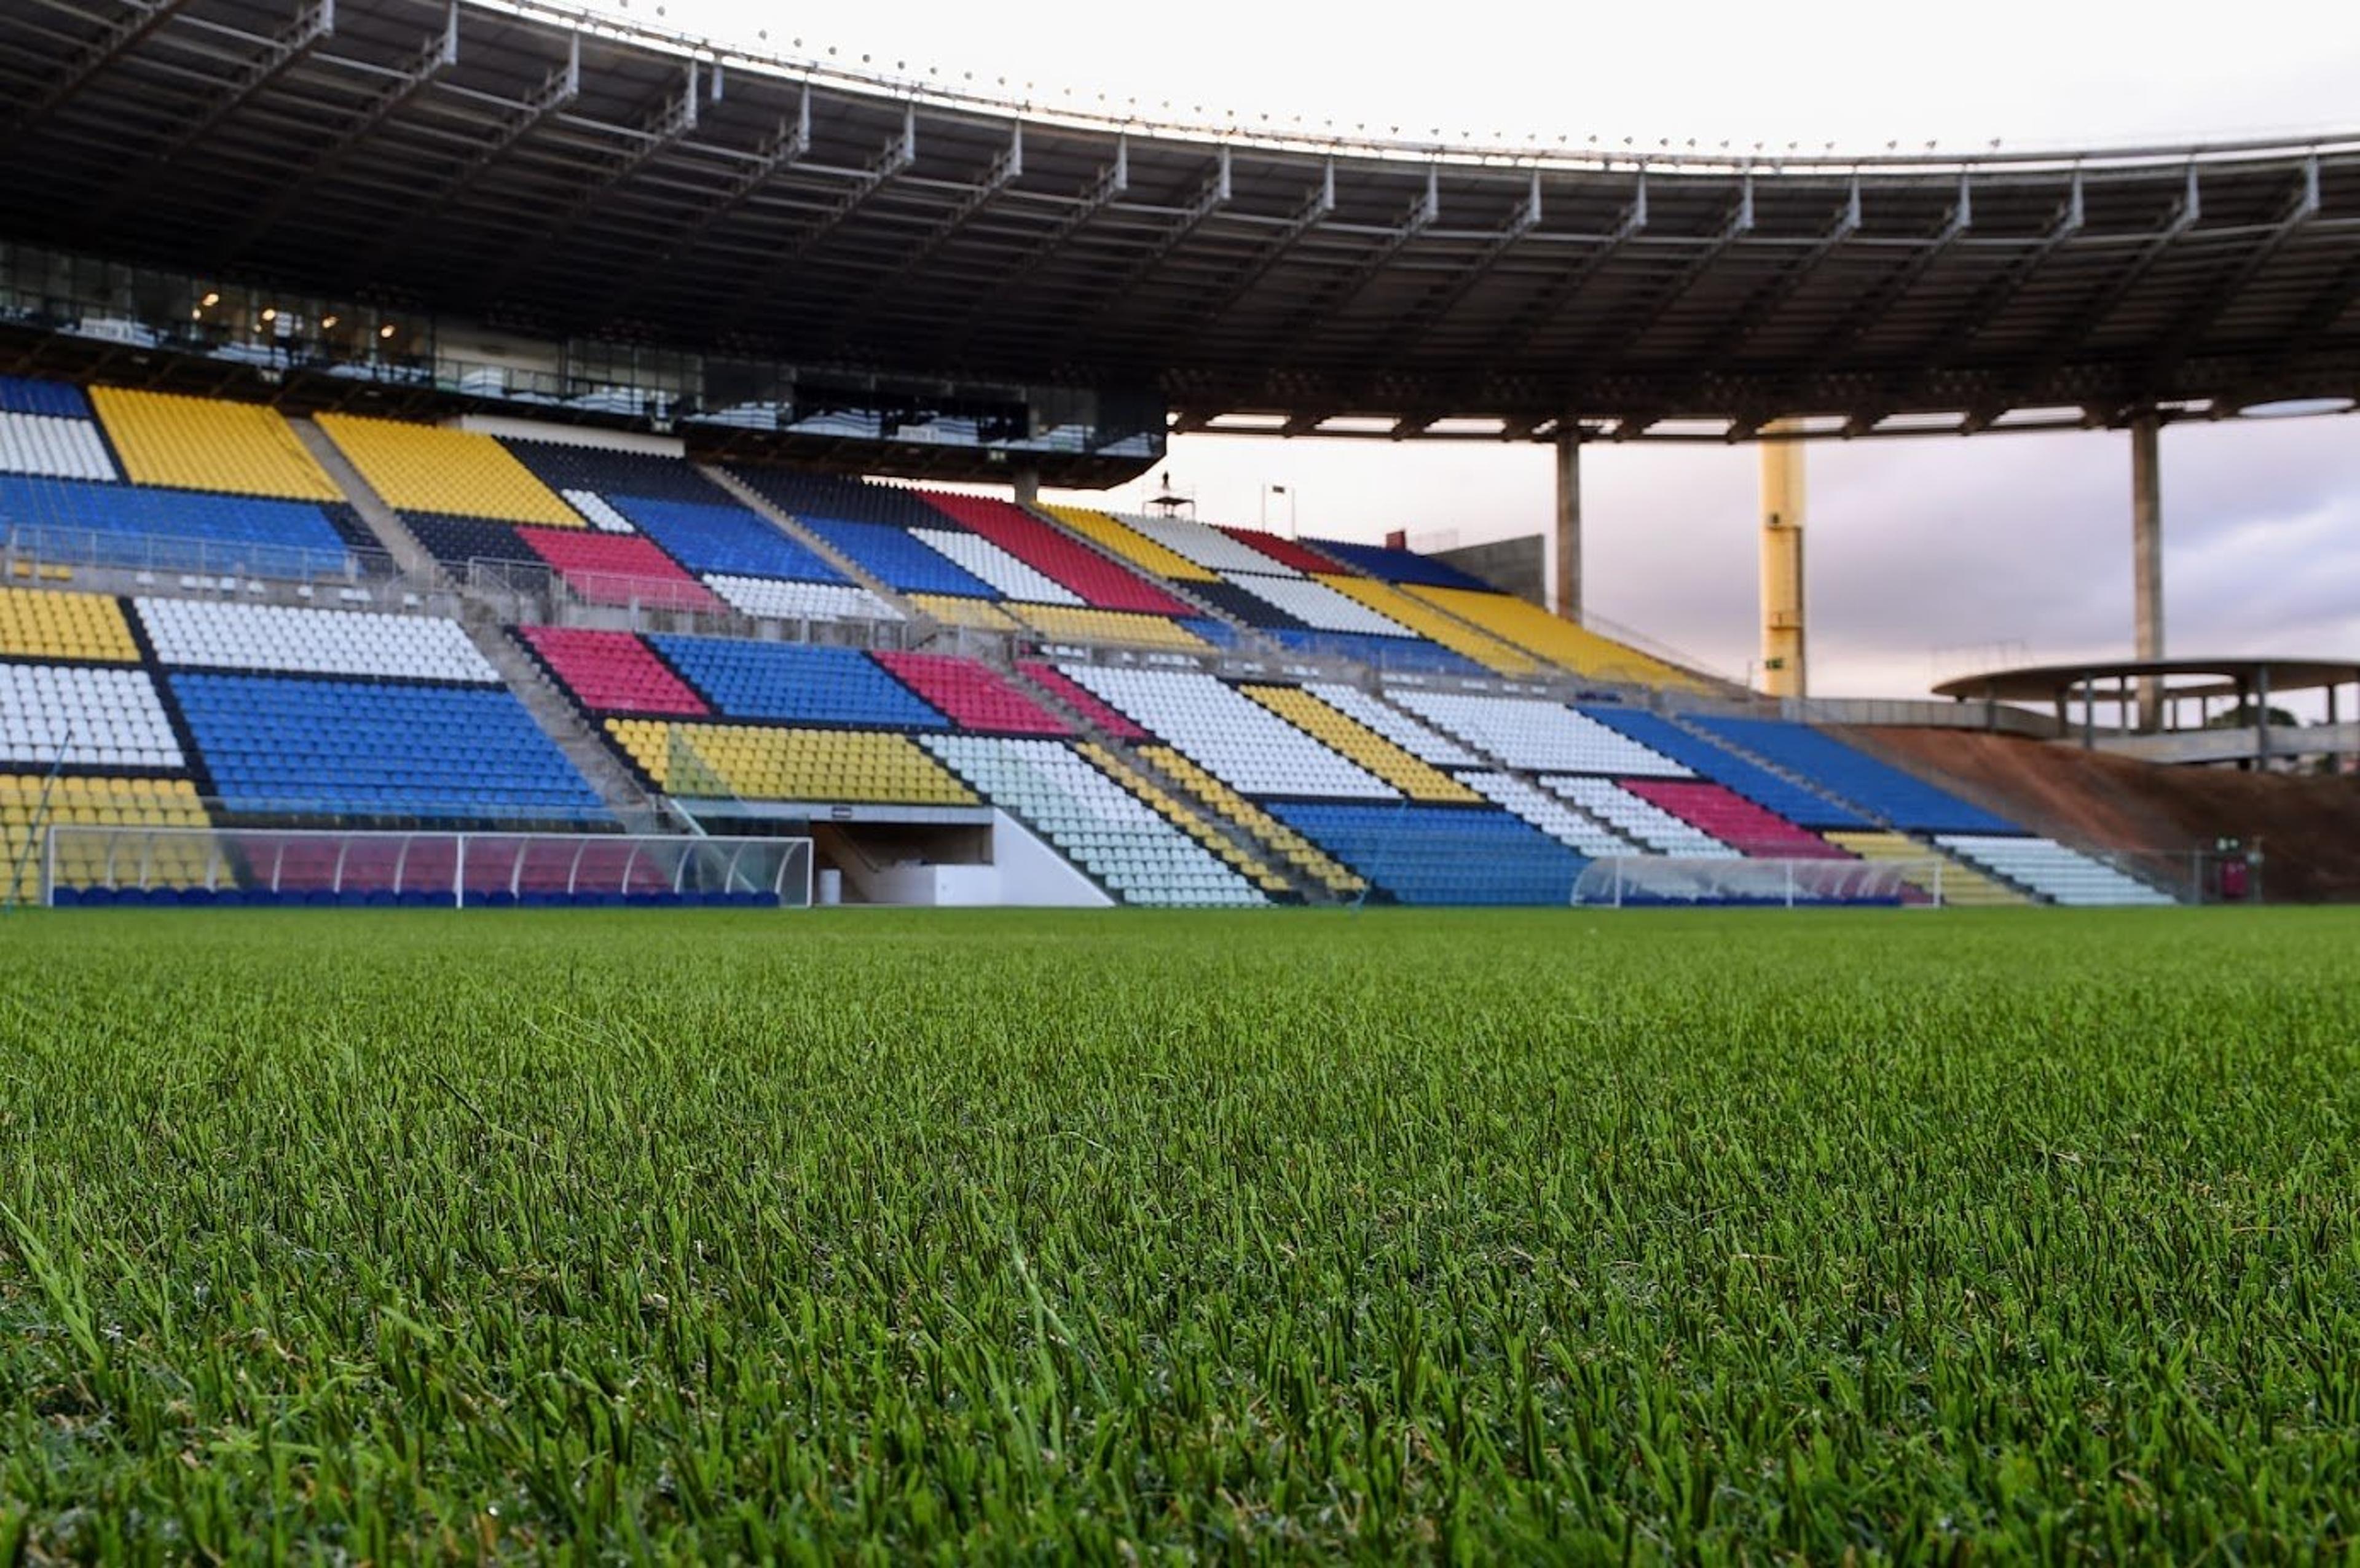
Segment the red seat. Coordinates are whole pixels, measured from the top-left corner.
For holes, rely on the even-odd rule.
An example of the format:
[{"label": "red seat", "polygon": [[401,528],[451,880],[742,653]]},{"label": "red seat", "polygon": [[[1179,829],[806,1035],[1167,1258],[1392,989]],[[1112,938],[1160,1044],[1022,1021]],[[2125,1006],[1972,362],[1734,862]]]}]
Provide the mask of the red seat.
[{"label": "red seat", "polygon": [[627,632],[526,626],[518,632],[585,708],[596,712],[701,717],[711,712],[705,702],[638,637]]},{"label": "red seat", "polygon": [[1071,725],[1006,681],[996,672],[974,659],[938,654],[881,651],[873,654],[879,663],[964,730],[992,734],[1062,737],[1071,734]]},{"label": "red seat", "polygon": [[1653,779],[1627,779],[1619,781],[1622,788],[1752,857],[1798,859],[1854,859],[1847,851],[1715,783]]}]

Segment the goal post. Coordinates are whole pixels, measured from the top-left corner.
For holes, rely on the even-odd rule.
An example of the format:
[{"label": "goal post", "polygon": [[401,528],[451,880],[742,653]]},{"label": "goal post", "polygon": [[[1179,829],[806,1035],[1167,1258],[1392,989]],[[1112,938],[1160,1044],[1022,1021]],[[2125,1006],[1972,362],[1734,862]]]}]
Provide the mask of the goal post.
[{"label": "goal post", "polygon": [[1942,866],[1939,860],[1872,860],[1821,858],[1720,858],[1667,856],[1612,856],[1591,861],[1575,883],[1570,902],[1579,907],[1936,907],[1943,903]]},{"label": "goal post", "polygon": [[812,899],[813,855],[808,837],[368,831],[51,824],[41,847],[41,901],[53,906],[639,907],[808,907]]}]

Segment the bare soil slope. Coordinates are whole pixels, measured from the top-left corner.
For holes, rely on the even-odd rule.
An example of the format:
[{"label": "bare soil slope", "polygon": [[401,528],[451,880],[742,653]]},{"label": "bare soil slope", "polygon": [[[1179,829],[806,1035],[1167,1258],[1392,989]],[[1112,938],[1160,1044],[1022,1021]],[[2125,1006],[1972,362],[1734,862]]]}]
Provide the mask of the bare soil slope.
[{"label": "bare soil slope", "polygon": [[2169,851],[2208,846],[2223,835],[2262,844],[2267,859],[2263,884],[2271,901],[2360,900],[2360,778],[2276,775],[2194,768],[2168,768],[2024,738],[1935,728],[1860,727],[1835,732],[1860,747],[2043,833],[2093,845]]}]

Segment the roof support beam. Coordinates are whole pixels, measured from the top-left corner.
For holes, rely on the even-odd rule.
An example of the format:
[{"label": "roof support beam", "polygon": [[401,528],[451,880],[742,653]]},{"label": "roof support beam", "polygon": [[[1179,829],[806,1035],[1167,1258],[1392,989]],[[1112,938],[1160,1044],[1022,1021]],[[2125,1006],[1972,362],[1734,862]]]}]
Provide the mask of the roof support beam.
[{"label": "roof support beam", "polygon": [[1320,181],[1273,236],[1266,240],[1253,259],[1235,276],[1218,299],[1209,305],[1199,305],[1187,312],[1189,321],[1209,321],[1225,313],[1248,295],[1286,256],[1300,237],[1334,212],[1336,206],[1334,161],[1330,159],[1323,167]]},{"label": "roof support beam", "polygon": [[1217,149],[1217,162],[1187,203],[1181,208],[1175,221],[1147,251],[1138,257],[1090,313],[1075,321],[1059,340],[1056,354],[1061,357],[1076,338],[1125,302],[1213,214],[1228,205],[1231,198],[1231,151],[1226,145]]},{"label": "roof support beam", "polygon": [[1970,175],[1962,172],[1959,177],[1957,195],[1940,227],[1899,266],[1871,288],[1819,342],[1810,354],[1802,380],[1815,379],[1830,364],[1869,334],[1972,225],[1972,191]]},{"label": "roof support beam", "polygon": [[237,231],[217,255],[214,264],[227,267],[242,257],[285,216],[296,208],[376,129],[459,60],[460,0],[451,0],[443,27],[429,38],[408,62],[393,71],[344,131],[283,184],[278,196]]},{"label": "roof support beam", "polygon": [[1513,349],[1520,347],[1533,332],[1577,298],[1591,278],[1631,240],[1646,230],[1649,222],[1647,174],[1644,168],[1637,174],[1631,199],[1613,230],[1595,237],[1591,249],[1535,295],[1486,345],[1479,359],[1493,363]]},{"label": "roof support beam", "polygon": [[[2290,388],[2279,386],[2278,378],[2289,365],[2313,347],[2360,298],[2360,255],[2348,261],[2338,274],[2311,297],[2278,341],[2278,347],[2256,368],[2230,400],[2238,406],[2300,394],[2311,388]],[[2316,388],[2324,395],[2331,389]],[[2360,393],[2358,388],[2343,395]]]},{"label": "roof support beam", "polygon": [[1823,236],[1777,278],[1755,291],[1737,312],[1704,360],[1710,366],[1740,354],[1832,255],[1859,232],[1863,223],[1862,190],[1856,174],[1851,181],[1844,201]]},{"label": "roof support beam", "polygon": [[2168,390],[2189,352],[2287,244],[2318,215],[2321,206],[2320,163],[2315,154],[2305,161],[2281,216],[2266,238],[2244,250],[2227,277],[2207,289],[2174,326],[2150,361],[2149,380],[2160,396]]},{"label": "roof support beam", "polygon": [[782,246],[724,316],[721,330],[726,333],[738,330],[747,319],[770,301],[802,260],[814,251],[896,177],[912,167],[916,159],[915,107],[905,104],[902,126],[815,221]]},{"label": "roof support beam", "polygon": [[[1597,365],[1611,373],[1614,363],[1646,336],[1676,309],[1716,260],[1755,225],[1753,182],[1750,172],[1743,177],[1738,195],[1720,227],[1683,263],[1651,306],[1626,318],[1610,332],[1584,347],[1580,356],[1584,365]],[[1626,439],[1618,432],[1612,439]]]},{"label": "roof support beam", "polygon": [[930,261],[1023,173],[1023,133],[1021,120],[1011,125],[1010,144],[1000,151],[981,177],[889,273],[871,286],[850,309],[840,316],[833,330],[831,355],[866,326],[898,285]]},{"label": "roof support beam", "polygon": [[1323,321],[1347,310],[1405,247],[1438,220],[1438,171],[1430,165],[1424,191],[1407,206],[1399,223],[1337,284],[1314,303],[1296,312],[1279,334],[1274,356],[1284,359]]},{"label": "roof support beam", "polygon": [[746,166],[732,176],[717,198],[673,237],[671,244],[648,256],[599,303],[595,314],[608,318],[636,299],[653,278],[692,250],[716,224],[753,199],[756,192],[802,160],[811,150],[811,92],[807,87],[796,103],[794,119],[782,121],[747,158]]},{"label": "roof support beam", "polygon": [[947,357],[958,361],[991,310],[1016,295],[1048,265],[1074,235],[1127,193],[1129,187],[1129,136],[1118,136],[1115,159],[1101,169],[1072,205],[1002,279],[998,280],[971,306],[952,340]]},{"label": "roof support beam", "polygon": [[622,153],[600,165],[592,180],[558,217],[541,225],[531,241],[512,252],[480,292],[483,299],[497,301],[513,281],[530,277],[541,259],[572,235],[602,198],[631,179],[650,162],[695,130],[699,123],[700,63],[693,59],[686,63],[685,81],[680,93],[665,101],[640,125],[627,131],[631,141]]},{"label": "roof support beam", "polygon": [[7,130],[16,136],[41,120],[136,48],[186,5],[188,0],[124,0],[126,13],[94,39],[48,91],[12,118]]},{"label": "roof support beam", "polygon": [[1539,170],[1531,170],[1527,193],[1505,225],[1487,240],[1482,250],[1456,277],[1430,293],[1407,313],[1400,329],[1392,334],[1387,348],[1388,358],[1399,358],[1405,351],[1420,343],[1470,293],[1524,238],[1539,227],[1543,218],[1543,195]]},{"label": "roof support beam", "polygon": [[2086,223],[2083,176],[2080,169],[2073,170],[2066,197],[2056,211],[2048,228],[2033,241],[1996,277],[1987,282],[1948,322],[1933,344],[1911,356],[1924,369],[1889,383],[1884,399],[1855,413],[1846,423],[1843,434],[1855,437],[1866,434],[1902,406],[1918,398],[1929,381],[1929,372],[1951,368],[1948,363],[2000,313],[2059,247],[2081,232]]},{"label": "roof support beam", "polygon": [[2146,242],[2130,266],[2115,270],[2063,327],[2050,337],[2038,359],[2003,395],[1974,407],[1960,425],[1961,434],[1978,433],[2016,405],[2044,397],[2042,389],[2050,377],[2138,286],[2170,247],[2195,226],[2201,217],[2201,194],[2196,167],[2191,163],[2186,173],[2184,190],[2163,225]]},{"label": "roof support beam", "polygon": [[266,86],[333,35],[335,24],[334,0],[314,0],[272,40],[268,48],[243,69],[232,82],[230,93],[196,125],[178,137],[161,156],[161,161],[169,164],[232,116]]}]

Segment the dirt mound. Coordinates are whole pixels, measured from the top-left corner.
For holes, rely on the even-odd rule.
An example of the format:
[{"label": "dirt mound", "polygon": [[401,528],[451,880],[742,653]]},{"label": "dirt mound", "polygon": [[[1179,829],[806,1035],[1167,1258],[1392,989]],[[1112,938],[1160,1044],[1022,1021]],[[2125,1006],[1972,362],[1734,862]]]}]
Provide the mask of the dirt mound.
[{"label": "dirt mound", "polygon": [[2108,847],[2169,851],[2208,847],[2223,836],[2262,844],[2266,856],[2264,885],[2271,901],[2360,900],[2360,777],[2281,776],[2201,768],[2170,768],[2024,738],[1946,729],[1879,726],[1835,731],[1854,745],[2040,833],[2067,841]]}]

